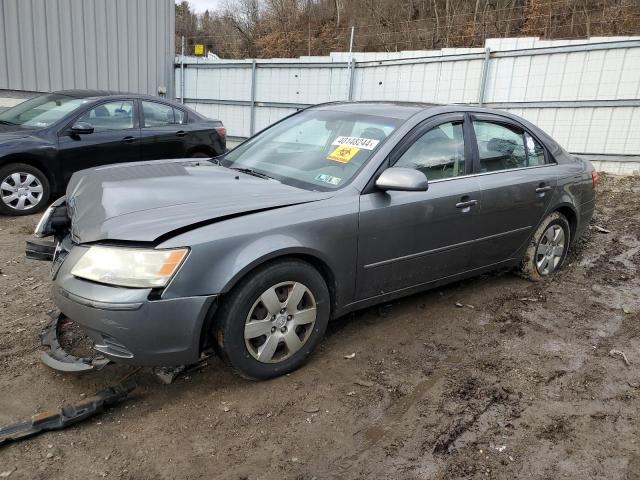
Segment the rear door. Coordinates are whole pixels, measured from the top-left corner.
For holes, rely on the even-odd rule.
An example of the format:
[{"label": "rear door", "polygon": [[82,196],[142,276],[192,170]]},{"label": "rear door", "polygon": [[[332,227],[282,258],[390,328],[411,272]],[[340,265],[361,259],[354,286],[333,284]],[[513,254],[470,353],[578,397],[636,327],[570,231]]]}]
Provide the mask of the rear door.
[{"label": "rear door", "polygon": [[183,158],[187,156],[187,147],[189,139],[190,129],[187,123],[187,116],[182,110],[174,108],[170,105],[159,102],[147,100],[141,100],[141,154],[142,160],[147,160],[177,158]]},{"label": "rear door", "polygon": [[[130,162],[140,160],[140,132],[135,104],[135,100],[131,99],[106,101],[91,107],[77,117],[60,132],[58,141],[59,149],[58,155],[66,183],[75,171],[111,163]],[[94,129],[93,133],[77,135],[70,132],[70,127],[77,122],[89,123]]]},{"label": "rear door", "polygon": [[449,114],[428,120],[408,135],[391,155],[388,165],[418,169],[426,175],[429,181],[428,190],[423,192],[381,191],[375,189],[361,195],[358,249],[358,298],[363,299],[431,282],[467,271],[469,267],[472,243],[477,236],[480,202],[479,180],[471,174],[471,151],[462,114]]},{"label": "rear door", "polygon": [[474,138],[474,168],[480,183],[482,208],[479,213],[480,222],[479,241],[473,246],[472,267],[480,267],[494,264],[514,258],[520,249],[526,242],[546,213],[557,184],[557,174],[555,164],[542,146],[541,142],[519,124],[505,117],[486,114],[472,114],[471,119]]}]

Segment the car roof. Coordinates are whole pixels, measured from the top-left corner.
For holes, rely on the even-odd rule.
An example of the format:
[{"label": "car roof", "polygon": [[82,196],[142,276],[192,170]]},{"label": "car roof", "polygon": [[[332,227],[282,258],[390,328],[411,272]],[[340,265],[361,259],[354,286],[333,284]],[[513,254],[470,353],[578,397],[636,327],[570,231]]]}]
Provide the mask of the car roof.
[{"label": "car roof", "polygon": [[310,108],[315,109],[341,111],[352,113],[378,116],[395,118],[405,120],[419,112],[442,105],[433,103],[407,102],[377,101],[359,101],[357,102],[334,102],[321,104]]},{"label": "car roof", "polygon": [[107,97],[113,97],[117,99],[123,97],[140,99],[142,100],[157,101],[187,110],[196,118],[200,119],[203,118],[202,116],[189,107],[169,98],[137,93],[102,90],[85,90],[74,89],[70,90],[64,90],[52,92],[52,93],[71,97],[92,100],[98,100]]}]

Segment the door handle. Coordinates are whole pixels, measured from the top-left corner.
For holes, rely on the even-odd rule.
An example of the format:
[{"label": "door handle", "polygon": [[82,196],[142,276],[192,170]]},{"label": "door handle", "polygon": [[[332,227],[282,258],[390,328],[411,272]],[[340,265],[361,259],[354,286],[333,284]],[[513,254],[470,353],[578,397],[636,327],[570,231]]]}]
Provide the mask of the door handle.
[{"label": "door handle", "polygon": [[540,184],[541,185],[537,188],[535,189],[536,193],[543,194],[548,191],[550,191],[552,187],[548,185]]},{"label": "door handle", "polygon": [[127,136],[122,139],[122,141],[125,143],[131,144],[131,143],[135,142],[136,138],[132,136]]},{"label": "door handle", "polygon": [[478,200],[464,200],[466,201],[456,203],[456,208],[462,208],[463,210],[466,209],[466,211],[469,211],[469,207],[470,208],[478,204]]},{"label": "door handle", "polygon": [[176,135],[179,137],[184,137],[186,134],[186,132],[181,130],[181,131],[176,132]]}]

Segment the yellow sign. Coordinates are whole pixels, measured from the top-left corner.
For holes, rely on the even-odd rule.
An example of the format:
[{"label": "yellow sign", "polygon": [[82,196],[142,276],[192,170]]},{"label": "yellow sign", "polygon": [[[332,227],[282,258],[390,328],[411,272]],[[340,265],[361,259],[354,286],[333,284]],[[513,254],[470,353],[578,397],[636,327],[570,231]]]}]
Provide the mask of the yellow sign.
[{"label": "yellow sign", "polygon": [[341,163],[347,163],[359,152],[360,148],[341,145],[343,146],[338,146],[335,150],[328,155],[327,159],[337,161]]},{"label": "yellow sign", "polygon": [[202,44],[195,44],[194,47],[194,54],[197,55],[204,55],[204,45]]}]

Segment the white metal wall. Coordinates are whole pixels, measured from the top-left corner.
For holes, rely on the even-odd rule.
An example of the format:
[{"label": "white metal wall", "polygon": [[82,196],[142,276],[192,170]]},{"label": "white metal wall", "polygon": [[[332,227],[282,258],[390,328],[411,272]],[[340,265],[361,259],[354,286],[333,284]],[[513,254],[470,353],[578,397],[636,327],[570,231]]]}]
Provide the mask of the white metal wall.
[{"label": "white metal wall", "polygon": [[101,89],[156,94],[162,85],[170,95],[174,94],[173,75],[175,13],[174,0],[0,0],[0,89],[42,92],[66,89]]},{"label": "white metal wall", "polygon": [[[640,37],[619,38],[595,38],[588,41],[543,41],[533,38],[487,40],[486,49],[444,49],[439,51],[403,52],[396,54],[356,53],[351,73],[347,54],[335,53],[328,57],[305,57],[293,60],[285,59],[204,62],[197,65],[193,59],[185,65],[184,90],[185,102],[205,115],[221,119],[226,125],[230,136],[246,137],[306,105],[337,100],[383,100],[481,104],[510,111],[532,121],[550,134],[571,152],[640,156]],[[176,97],[180,96],[180,69],[176,68]]]}]

